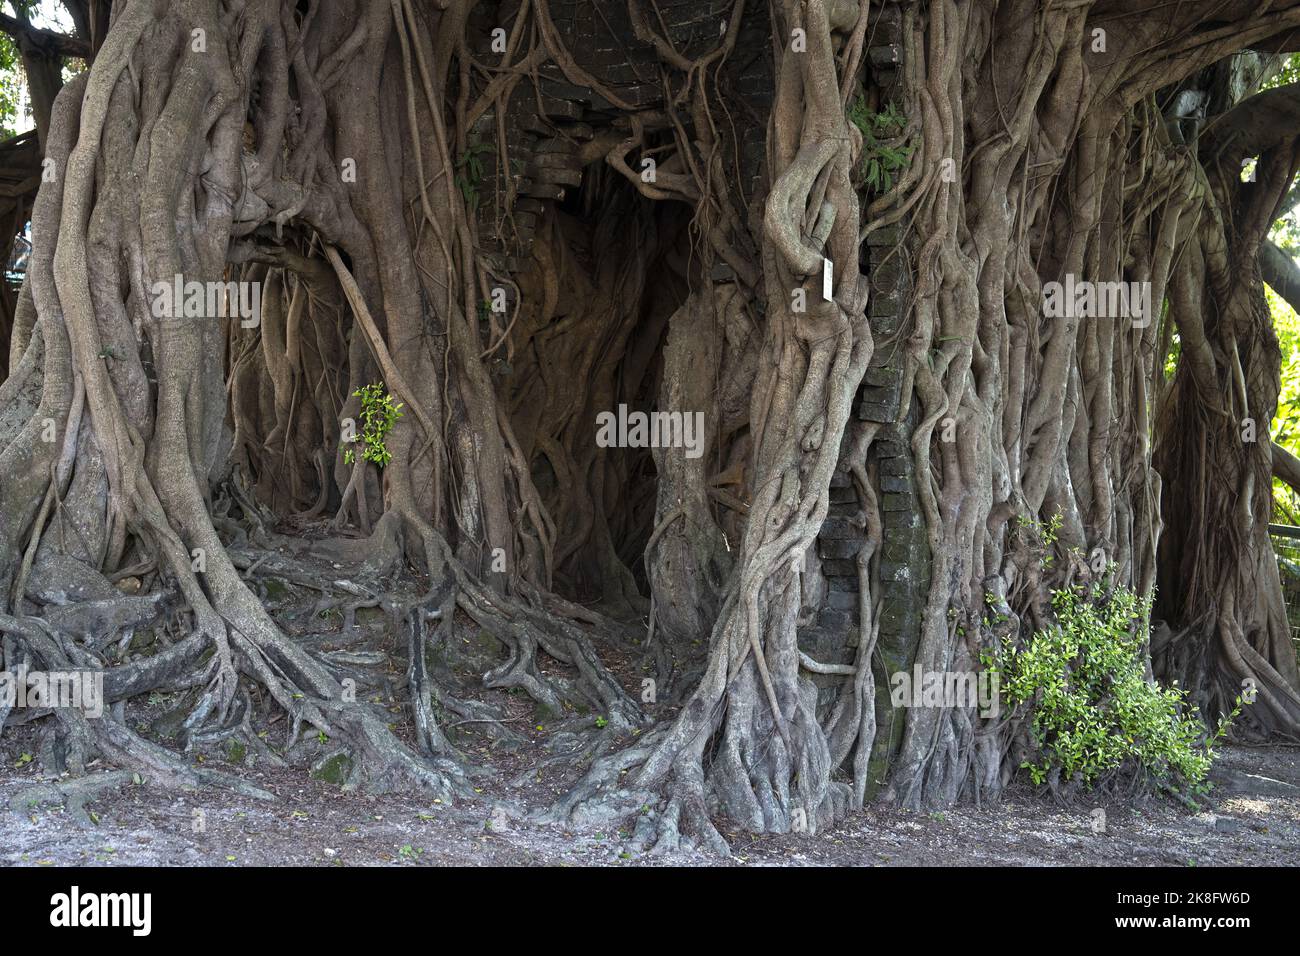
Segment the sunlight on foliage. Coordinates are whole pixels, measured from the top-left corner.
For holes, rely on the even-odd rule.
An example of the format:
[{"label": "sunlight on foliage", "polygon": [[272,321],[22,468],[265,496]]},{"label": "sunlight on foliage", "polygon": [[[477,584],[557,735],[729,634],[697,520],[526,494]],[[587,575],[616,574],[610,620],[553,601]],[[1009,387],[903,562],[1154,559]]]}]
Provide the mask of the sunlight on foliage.
[{"label": "sunlight on foliage", "polygon": [[[1280,388],[1276,413],[1270,428],[1270,439],[1293,454],[1300,455],[1300,316],[1278,295],[1265,284],[1265,293],[1281,353]],[[1295,202],[1300,196],[1300,180],[1296,181],[1283,205],[1284,213],[1274,224],[1270,234],[1271,241],[1294,258],[1300,258],[1300,209]],[[1291,524],[1300,524],[1300,496],[1275,478],[1274,484],[1275,521]],[[1261,89],[1267,90],[1300,81],[1300,54],[1292,54],[1284,59],[1278,72],[1261,84]]]},{"label": "sunlight on foliage", "polygon": [[[352,393],[361,399],[363,428],[359,440],[363,443],[362,458],[382,468],[391,461],[392,455],[386,446],[385,439],[401,414],[402,403],[394,403],[382,383],[366,385]],[[355,462],[355,450],[349,449],[344,451],[344,462],[350,465]]]},{"label": "sunlight on foliage", "polygon": [[1292,54],[1286,58],[1278,72],[1262,83],[1260,88],[1264,90],[1271,89],[1300,81],[1300,54]]},{"label": "sunlight on foliage", "polygon": [[1146,677],[1144,626],[1151,606],[1123,586],[1088,595],[1082,588],[1053,591],[1053,622],[1017,648],[1009,637],[996,656],[986,655],[985,665],[998,674],[1003,695],[1010,706],[1028,706],[1037,758],[1021,765],[1039,785],[1056,769],[1066,781],[1078,777],[1088,786],[1117,769],[1141,770],[1161,784],[1177,791],[1201,792],[1215,754],[1212,748],[1240,711],[1240,703],[1208,740],[1197,716],[1188,709],[1183,689],[1161,687]]},{"label": "sunlight on foliage", "polygon": [[[0,139],[7,138],[34,127],[29,102],[24,95],[25,76],[19,52],[13,39],[6,34],[0,34]],[[9,0],[3,5],[5,14],[19,14],[28,18],[35,27],[61,33],[73,33],[73,27],[63,4],[54,0]],[[82,61],[77,60],[68,64],[64,71],[65,81],[85,66]]]},{"label": "sunlight on foliage", "polygon": [[[1300,316],[1279,296],[1265,284],[1265,292],[1281,354],[1280,388],[1276,413],[1270,428],[1271,440],[1294,454],[1300,455]],[[1279,522],[1290,524],[1300,523],[1300,497],[1287,486],[1274,479],[1274,496],[1276,517]],[[1274,241],[1278,241],[1277,237],[1281,230],[1275,230]]]},{"label": "sunlight on foliage", "polygon": [[31,125],[29,121],[20,122],[19,111],[22,98],[24,76],[16,46],[10,37],[0,33],[0,138],[6,138]]}]

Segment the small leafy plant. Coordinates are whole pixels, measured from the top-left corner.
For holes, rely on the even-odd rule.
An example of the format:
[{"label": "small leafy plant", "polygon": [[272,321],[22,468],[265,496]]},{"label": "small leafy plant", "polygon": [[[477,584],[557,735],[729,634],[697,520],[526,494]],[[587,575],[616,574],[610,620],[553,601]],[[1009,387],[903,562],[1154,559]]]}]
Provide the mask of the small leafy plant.
[{"label": "small leafy plant", "polygon": [[476,142],[468,145],[467,149],[456,164],[455,184],[459,188],[471,214],[476,213],[479,203],[479,189],[484,177],[483,163],[480,158],[480,154],[493,151],[493,147],[488,143]]},{"label": "small leafy plant", "polygon": [[1063,513],[1058,509],[1047,522],[1042,522],[1034,518],[1021,515],[1016,516],[1017,525],[1028,535],[1033,550],[1038,553],[1045,568],[1050,568],[1055,560],[1054,549],[1059,538],[1064,519]]},{"label": "small leafy plant", "polygon": [[1241,711],[1241,698],[1213,734],[1207,735],[1198,718],[1187,710],[1185,690],[1161,687],[1146,679],[1142,622],[1149,620],[1150,604],[1120,585],[1109,589],[1070,588],[1053,592],[1053,624],[1035,633],[1021,648],[1005,637],[1001,651],[984,662],[997,672],[1004,697],[1013,706],[1028,705],[1032,738],[1040,758],[1021,765],[1039,785],[1056,769],[1066,781],[1078,776],[1088,786],[1114,770],[1140,769],[1169,791],[1201,793],[1215,753],[1213,747]]},{"label": "small leafy plant", "polygon": [[[386,437],[402,414],[400,410],[403,406],[400,402],[395,404],[381,383],[365,386],[352,393],[362,401],[362,430],[360,436],[352,441],[362,441],[362,458],[382,468],[388,464],[392,457],[385,444]],[[344,450],[344,462],[349,465],[354,464],[356,457],[355,449]]]},{"label": "small leafy plant", "polygon": [[866,185],[874,191],[886,193],[892,188],[899,174],[908,167],[912,155],[912,147],[894,142],[906,128],[907,120],[892,102],[887,104],[884,110],[877,112],[869,109],[864,96],[860,95],[849,108],[848,119],[861,132],[863,139],[862,171]]}]

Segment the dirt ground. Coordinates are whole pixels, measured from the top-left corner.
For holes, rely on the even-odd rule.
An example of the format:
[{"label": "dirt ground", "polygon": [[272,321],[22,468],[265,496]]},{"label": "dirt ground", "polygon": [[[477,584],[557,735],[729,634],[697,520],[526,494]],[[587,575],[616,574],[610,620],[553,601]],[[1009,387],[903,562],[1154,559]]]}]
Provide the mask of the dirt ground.
[{"label": "dirt ground", "polygon": [[814,836],[754,837],[727,832],[734,851],[731,860],[685,853],[666,857],[629,852],[632,821],[605,829],[530,825],[497,809],[508,804],[485,794],[483,802],[453,806],[402,796],[374,797],[346,791],[291,768],[265,772],[240,769],[241,776],[276,795],[275,802],[252,801],[217,790],[186,794],[133,783],[100,795],[83,814],[19,797],[37,780],[28,763],[19,768],[21,735],[7,736],[0,748],[0,863],[11,865],[125,865],[226,866],[263,865],[402,866],[877,865],[1079,864],[1141,866],[1300,865],[1300,748],[1227,748],[1214,773],[1215,788],[1205,811],[1198,814],[1161,800],[1138,809],[1104,805],[1105,832],[1094,832],[1100,819],[1094,807],[1059,808],[1029,792],[1015,792],[990,808],[963,807],[931,814],[876,808],[857,813],[835,829]]}]

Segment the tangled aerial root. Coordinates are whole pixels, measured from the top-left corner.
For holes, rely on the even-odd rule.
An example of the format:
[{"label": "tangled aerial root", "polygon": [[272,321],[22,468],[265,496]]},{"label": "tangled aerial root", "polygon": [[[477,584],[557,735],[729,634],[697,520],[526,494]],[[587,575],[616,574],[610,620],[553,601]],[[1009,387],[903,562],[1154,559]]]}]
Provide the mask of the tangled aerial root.
[{"label": "tangled aerial root", "polygon": [[[556,760],[586,760],[603,753],[621,734],[644,727],[646,716],[600,661],[587,629],[602,619],[586,609],[567,617],[485,589],[452,563],[434,590],[414,597],[397,578],[380,579],[376,571],[395,562],[382,560],[344,570],[335,559],[348,550],[348,542],[306,541],[273,536],[274,551],[244,545],[229,554],[247,586],[282,601],[285,586],[304,596],[283,619],[299,636],[278,625],[273,639],[256,641],[232,626],[229,658],[223,661],[202,632],[145,643],[150,651],[118,663],[118,651],[142,631],[166,632],[186,616],[173,608],[169,618],[119,615],[102,653],[56,624],[87,619],[117,599],[44,606],[41,616],[0,616],[0,625],[31,670],[103,670],[109,714],[96,721],[60,711],[41,760],[47,772],[80,771],[97,756],[167,787],[220,786],[260,798],[264,795],[231,775],[189,765],[184,757],[143,738],[120,722],[126,702],[158,692],[183,694],[171,718],[184,751],[234,743],[274,766],[320,749],[307,730],[330,742],[326,753],[348,756],[347,784],[373,791],[420,790],[449,802],[474,796],[470,780],[487,771],[471,767],[449,739],[443,721],[484,725],[497,739],[519,741],[500,709],[442,686],[427,664],[431,654],[453,666],[462,643],[454,633],[457,610],[508,647],[507,660],[481,674],[484,689],[521,689],[559,719],[577,704],[601,714],[603,729],[581,753]],[[366,638],[357,613],[379,611],[406,653],[404,707],[415,735],[410,743],[395,735],[390,714],[371,696],[386,654],[348,647]],[[288,716],[284,745],[272,749],[258,728],[278,711]],[[316,649],[320,620],[340,619],[339,650]],[[538,665],[541,653],[560,666],[545,674]],[[156,608],[160,598],[131,596]]]}]

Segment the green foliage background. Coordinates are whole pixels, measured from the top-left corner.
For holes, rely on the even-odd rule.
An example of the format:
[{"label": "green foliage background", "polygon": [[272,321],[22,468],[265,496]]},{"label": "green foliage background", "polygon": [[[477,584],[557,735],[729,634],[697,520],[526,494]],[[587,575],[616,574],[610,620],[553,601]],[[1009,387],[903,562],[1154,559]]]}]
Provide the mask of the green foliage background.
[{"label": "green foliage background", "polygon": [[[32,124],[29,110],[25,116],[19,116],[22,89],[25,79],[17,46],[7,34],[0,34],[0,139],[11,137],[21,130],[30,128]],[[66,10],[58,0],[9,0],[0,4],[0,10],[12,16],[26,16],[35,26],[71,34],[72,29]],[[75,71],[65,70],[65,78]]]}]

